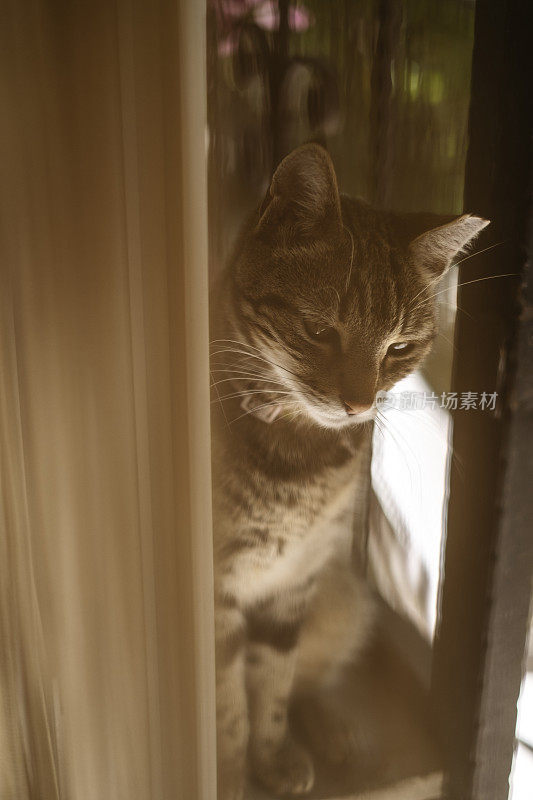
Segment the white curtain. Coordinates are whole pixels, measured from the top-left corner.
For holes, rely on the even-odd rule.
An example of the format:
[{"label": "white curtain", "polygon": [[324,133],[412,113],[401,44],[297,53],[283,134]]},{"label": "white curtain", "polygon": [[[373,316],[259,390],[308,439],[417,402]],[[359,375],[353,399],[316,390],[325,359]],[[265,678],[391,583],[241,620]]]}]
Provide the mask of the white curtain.
[{"label": "white curtain", "polygon": [[211,800],[215,798],[207,338],[204,3],[158,0],[28,0],[4,0],[0,22],[1,57],[0,360],[0,797],[4,800],[64,798],[71,800]]}]

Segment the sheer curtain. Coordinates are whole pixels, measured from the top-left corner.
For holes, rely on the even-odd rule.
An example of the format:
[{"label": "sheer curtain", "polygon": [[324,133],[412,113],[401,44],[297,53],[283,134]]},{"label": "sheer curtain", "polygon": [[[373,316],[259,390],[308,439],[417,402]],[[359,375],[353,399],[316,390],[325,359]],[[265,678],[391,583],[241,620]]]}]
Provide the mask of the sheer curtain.
[{"label": "sheer curtain", "polygon": [[195,1],[102,0],[62,2],[5,0],[0,23],[2,62],[0,138],[2,151],[0,227],[0,481],[0,796],[6,800],[65,798],[76,800],[211,800],[215,797],[210,510],[205,148],[204,5]]}]

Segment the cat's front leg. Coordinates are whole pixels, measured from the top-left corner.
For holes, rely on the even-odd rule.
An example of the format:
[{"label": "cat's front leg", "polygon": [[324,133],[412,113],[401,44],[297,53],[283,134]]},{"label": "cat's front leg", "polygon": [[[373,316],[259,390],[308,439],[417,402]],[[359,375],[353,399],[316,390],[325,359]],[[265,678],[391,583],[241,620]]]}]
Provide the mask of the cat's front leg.
[{"label": "cat's front leg", "polygon": [[312,761],[306,750],[293,738],[288,726],[288,709],[293,682],[298,636],[302,620],[302,610],[287,609],[279,599],[260,604],[248,613],[248,638],[246,676],[249,699],[250,733],[250,757],[253,770],[260,782],[276,794],[305,794],[312,788],[314,781],[314,771]]},{"label": "cat's front leg", "polygon": [[243,615],[234,599],[225,595],[216,597],[215,616],[216,648],[217,745],[217,800],[243,800],[246,768],[246,755],[249,729],[247,699],[245,681],[245,624]]}]

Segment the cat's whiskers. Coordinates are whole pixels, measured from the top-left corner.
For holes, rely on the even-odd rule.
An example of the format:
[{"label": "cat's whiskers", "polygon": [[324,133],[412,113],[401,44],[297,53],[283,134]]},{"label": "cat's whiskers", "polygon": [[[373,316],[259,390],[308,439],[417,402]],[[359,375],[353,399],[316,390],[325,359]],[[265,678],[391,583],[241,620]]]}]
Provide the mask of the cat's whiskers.
[{"label": "cat's whiskers", "polygon": [[244,372],[255,373],[263,375],[267,375],[270,374],[264,366],[253,363],[249,365],[244,363],[240,360],[226,359],[216,361],[216,363],[212,361],[211,368],[215,369],[219,372],[225,370],[234,370],[237,372]]},{"label": "cat's whiskers", "polygon": [[398,435],[404,443],[407,449],[415,462],[418,463],[415,454],[407,440],[400,431],[396,430],[394,433],[389,424],[389,422],[383,414],[383,413],[377,410],[377,415],[379,415],[382,421],[385,425],[391,434],[392,435],[398,434]]},{"label": "cat's whiskers", "polygon": [[[388,420],[379,409],[376,409],[376,420],[379,420],[382,427],[394,443],[398,451],[402,456],[407,467],[411,488],[411,492],[414,493],[413,482],[413,474],[411,468],[413,463],[418,471],[418,491],[421,501],[421,494],[422,478],[420,465],[411,447],[403,435],[397,430],[394,431]],[[399,438],[411,457],[411,461],[407,457],[406,453],[400,444],[398,440]]]},{"label": "cat's whiskers", "polygon": [[[267,379],[260,379],[238,378],[225,378],[227,379],[220,380],[210,385],[212,389],[219,385],[227,382],[246,381],[250,386],[250,388],[246,389],[239,387],[239,391],[243,391],[243,393],[253,393],[253,386],[258,383],[272,383]],[[261,391],[279,392],[285,390],[280,390],[273,387],[264,389]]]},{"label": "cat's whiskers", "polygon": [[215,369],[219,372],[225,370],[233,370],[237,372],[243,372],[256,373],[265,376],[270,373],[263,366],[254,363],[249,365],[241,361],[231,360],[225,358],[222,360],[217,360],[215,364],[212,362],[211,367]]},{"label": "cat's whiskers", "polygon": [[[282,386],[286,388],[282,382],[270,377],[268,374],[260,373],[249,373],[245,371],[235,371],[231,369],[225,369],[221,370],[212,370],[212,378],[216,383],[234,380],[254,382],[269,382],[273,384]],[[229,377],[219,377],[220,373],[223,375]]]},{"label": "cat's whiskers", "polygon": [[388,438],[392,441],[396,448],[396,449],[401,455],[407,468],[410,483],[411,493],[413,493],[413,476],[410,463],[406,455],[393,432],[387,424],[386,418],[377,416],[374,419],[375,425],[385,445]]},{"label": "cat's whiskers", "polygon": [[[253,349],[255,351],[260,354],[262,360],[266,360],[264,357],[264,351],[260,348],[254,346],[246,342],[230,339],[219,339],[217,340],[212,340],[211,344],[220,347],[225,343],[233,343],[238,345],[243,348]],[[245,353],[246,357],[253,358],[260,358],[253,353],[247,352],[249,353]],[[233,348],[227,348],[228,351],[233,352],[239,352]],[[283,342],[279,338],[275,337],[279,344],[283,345]],[[225,349],[212,354],[212,355],[216,355],[221,352],[225,352],[227,350]],[[272,363],[271,361],[266,363]]]},{"label": "cat's whiskers", "polygon": [[[452,269],[459,266],[461,264],[470,259],[505,243],[505,240],[474,252],[466,256],[452,265]],[[430,287],[438,283],[443,278],[442,274],[438,274],[430,283],[425,285],[410,301],[410,305],[425,291]],[[454,287],[445,287],[451,290]]]},{"label": "cat's whiskers", "polygon": [[[424,427],[427,432],[432,434],[437,438],[439,442],[447,442],[448,438],[447,435],[443,434],[442,427],[433,416],[426,414],[418,416],[417,423],[419,426]],[[409,410],[396,407],[392,407],[388,410],[397,412],[400,414],[411,414]]]},{"label": "cat's whiskers", "polygon": [[[334,297],[335,309],[331,306],[323,311],[323,315],[325,324],[329,324],[330,320],[334,323],[338,316],[341,303],[341,297],[339,292],[335,286],[329,284],[322,287],[317,287],[317,293],[323,294],[327,294],[331,293]],[[315,309],[313,305],[311,308],[305,309],[309,312],[313,313]]]},{"label": "cat's whiskers", "polygon": [[248,358],[254,358],[259,360],[273,367],[283,370],[294,377],[298,379],[297,375],[287,368],[283,366],[261,356],[246,352],[247,351],[237,350],[233,348],[225,348],[217,351],[211,354],[212,357],[225,353],[234,353],[238,355],[240,354]]},{"label": "cat's whiskers", "polygon": [[232,353],[250,358],[257,359],[266,363],[270,363],[262,355],[258,355],[254,353],[251,353],[245,350],[228,347],[222,348],[211,353],[211,357],[226,353]]},{"label": "cat's whiskers", "polygon": [[354,253],[355,249],[354,240],[353,235],[349,228],[343,225],[343,229],[349,234],[351,242],[351,249],[350,262],[347,276],[345,286],[345,291],[348,292],[349,287],[351,279],[353,268]]},{"label": "cat's whiskers", "polygon": [[[440,444],[446,444],[447,450],[451,457],[453,463],[458,472],[459,476],[464,480],[464,466],[462,458],[457,453],[449,442],[448,434],[443,434],[437,423],[430,424],[430,420],[427,416],[420,419],[426,427],[426,429],[436,437]],[[392,410],[398,411],[400,413],[409,413],[406,409],[393,408]]]},{"label": "cat's whiskers", "polygon": [[447,305],[454,309],[463,313],[467,316],[472,320],[474,320],[474,318],[471,314],[461,307],[454,302],[450,302],[441,300],[439,300],[439,304]]},{"label": "cat's whiskers", "polygon": [[325,287],[325,290],[329,290],[333,292],[337,300],[337,314],[339,310],[341,303],[341,299],[340,295],[338,291],[334,286],[330,285],[329,285]]},{"label": "cat's whiskers", "polygon": [[[215,389],[220,406],[226,423],[226,425],[229,430],[229,424],[225,411],[218,389],[215,384]],[[213,377],[212,373],[210,373],[212,378],[214,378]]]},{"label": "cat's whiskers", "polygon": [[[211,363],[214,368],[226,368],[239,369],[242,371],[255,372],[259,375],[265,377],[275,373],[270,373],[266,366],[271,367],[277,366],[266,359],[254,354],[241,352],[231,349],[224,349],[211,354]],[[223,360],[218,359],[217,356],[224,356]],[[229,359],[230,354],[235,358]],[[254,358],[253,362],[249,361]]]},{"label": "cat's whiskers", "polygon": [[[415,307],[415,309],[411,309],[411,307],[414,302],[419,296],[425,292],[432,286],[439,283],[443,278],[442,274],[439,274],[422,288],[414,297],[410,299],[408,306],[408,311],[415,310],[418,306]],[[451,287],[446,287],[446,289],[451,291],[453,287],[449,286]]]},{"label": "cat's whiskers", "polygon": [[250,366],[239,361],[229,360],[225,359],[222,361],[213,363],[211,369],[212,373],[232,375],[237,380],[244,380],[248,379],[250,382],[259,381],[267,381],[286,388],[286,384],[275,375],[275,373],[254,364]]},{"label": "cat's whiskers", "polygon": [[487,247],[469,254],[464,257],[458,261],[454,263],[454,266],[458,266],[462,263],[474,257],[483,253],[491,250],[501,245],[506,243],[507,240],[503,240]]},{"label": "cat's whiskers", "polygon": [[273,383],[281,383],[282,381],[277,380],[271,376],[267,371],[254,371],[246,369],[239,369],[239,367],[231,364],[224,364],[211,370],[212,373],[218,375],[229,375],[238,378],[250,378],[250,380],[269,380]]},{"label": "cat's whiskers", "polygon": [[231,343],[236,344],[242,347],[247,347],[256,351],[262,354],[262,350],[249,343],[244,341],[226,338],[221,338],[219,339],[214,339],[210,341],[210,346],[212,345],[217,346],[226,343]]},{"label": "cat's whiskers", "polygon": [[[383,438],[384,438],[384,434],[381,425],[380,421],[376,416],[373,421],[369,421],[369,422],[373,422],[376,428]],[[365,425],[367,424],[366,422]]]},{"label": "cat's whiskers", "polygon": [[304,412],[303,408],[295,401],[296,410],[290,411],[285,414],[279,415],[274,422],[284,419],[290,418],[291,423],[299,416],[303,414]]},{"label": "cat's whiskers", "polygon": [[[251,348],[260,353],[262,357],[261,359],[270,365],[283,370],[298,380],[299,376],[287,368],[268,359],[265,359],[263,350],[252,345],[247,342],[243,342],[239,340],[229,339],[213,339],[210,344],[229,342],[235,343],[245,347]],[[240,352],[230,348],[226,348],[210,355],[213,356],[225,352]],[[275,339],[281,346],[283,348],[284,344],[274,331],[272,333]],[[246,353],[244,357],[255,358],[259,358],[252,353]],[[340,304],[340,297],[336,289],[333,286],[327,288],[330,288],[336,293]]]},{"label": "cat's whiskers", "polygon": [[437,335],[441,338],[451,346],[455,353],[459,352],[457,347],[451,339],[450,339],[444,334],[439,330]]},{"label": "cat's whiskers", "polygon": [[[221,396],[220,400],[226,400],[241,397],[247,397],[253,395],[263,394],[276,395],[290,395],[294,394],[290,391],[284,391],[265,389],[261,389],[263,390],[241,391],[227,394]],[[215,399],[210,402],[217,402],[217,400]]]},{"label": "cat's whiskers", "polygon": [[[418,421],[422,421],[429,433],[433,434],[440,444],[445,444],[453,462],[461,478],[464,478],[464,468],[462,460],[450,444],[448,435],[443,433],[437,423],[430,424],[430,420],[427,416]],[[401,413],[409,413],[404,410],[395,408],[391,410],[395,410]]]},{"label": "cat's whiskers", "polygon": [[232,420],[230,424],[232,424],[238,421],[247,415],[255,413],[262,409],[275,406],[287,407],[293,404],[295,401],[283,401],[276,401],[265,403],[247,411],[236,418]]},{"label": "cat's whiskers", "polygon": [[[506,273],[489,276],[487,276],[456,284],[456,288],[494,279],[512,277],[520,277],[518,273]],[[409,309],[412,313],[416,312],[420,308],[432,299],[445,292],[449,291],[450,287],[445,287],[445,288],[427,297],[413,309]]]}]

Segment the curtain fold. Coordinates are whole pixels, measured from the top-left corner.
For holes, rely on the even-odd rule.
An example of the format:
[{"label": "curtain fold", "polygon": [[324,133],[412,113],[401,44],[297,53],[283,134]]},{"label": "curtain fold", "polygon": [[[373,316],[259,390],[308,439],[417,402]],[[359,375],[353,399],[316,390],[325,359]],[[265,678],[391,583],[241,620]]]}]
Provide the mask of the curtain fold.
[{"label": "curtain fold", "polygon": [[0,544],[0,796],[4,799],[142,800],[214,798],[214,706],[212,632],[205,156],[204,4],[130,1],[9,3],[2,6],[2,122],[1,253]]}]

